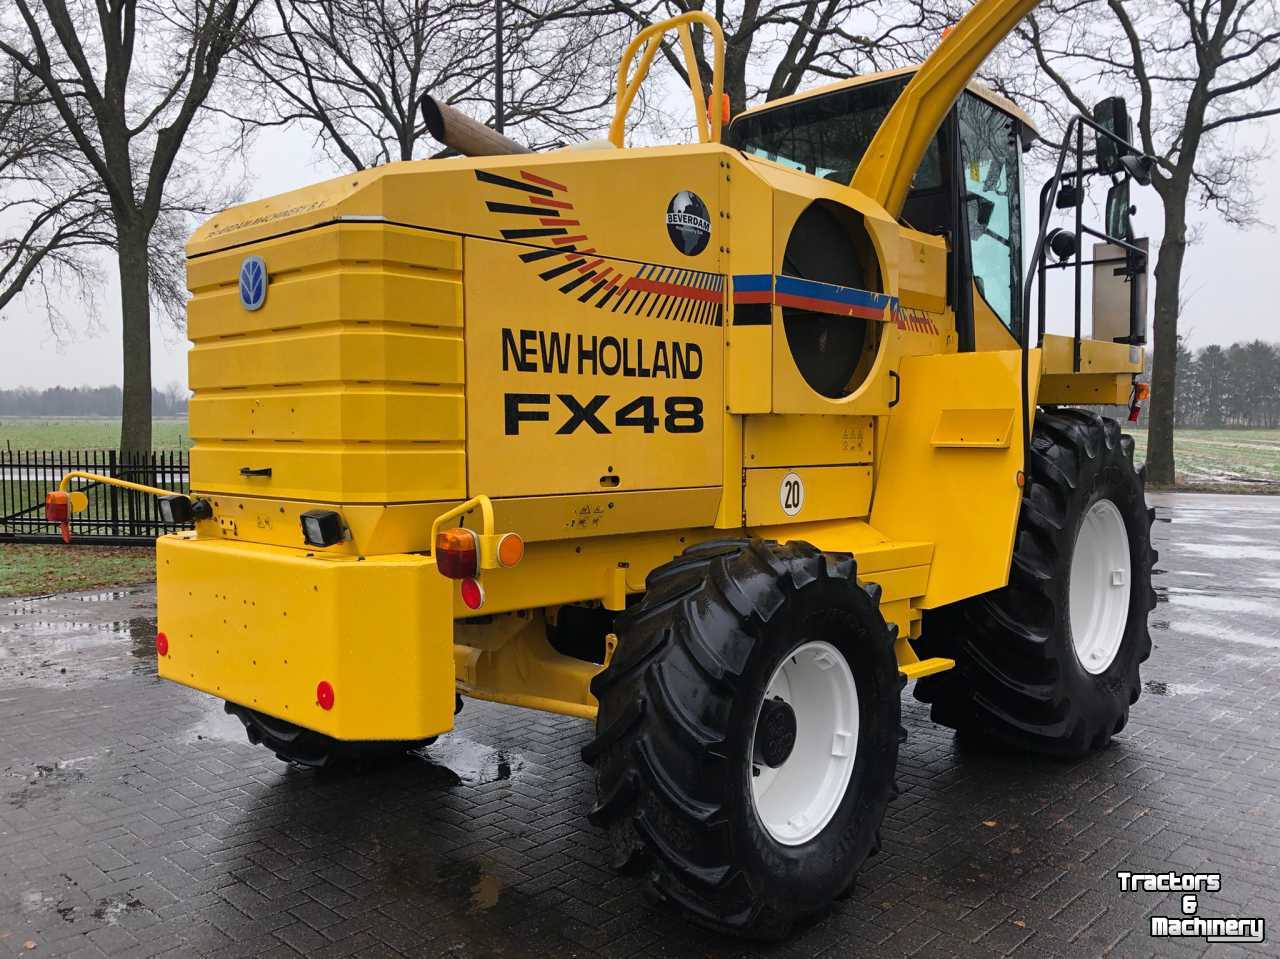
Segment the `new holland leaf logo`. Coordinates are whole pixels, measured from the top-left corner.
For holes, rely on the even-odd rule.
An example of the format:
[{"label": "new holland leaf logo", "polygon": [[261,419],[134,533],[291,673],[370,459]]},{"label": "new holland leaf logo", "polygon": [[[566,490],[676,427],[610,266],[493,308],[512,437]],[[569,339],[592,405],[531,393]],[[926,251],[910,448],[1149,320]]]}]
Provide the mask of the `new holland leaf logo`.
[{"label": "new holland leaf logo", "polygon": [[249,311],[257,311],[265,302],[269,280],[265,264],[260,256],[253,255],[245,258],[240,267],[239,280],[239,290],[242,306]]}]

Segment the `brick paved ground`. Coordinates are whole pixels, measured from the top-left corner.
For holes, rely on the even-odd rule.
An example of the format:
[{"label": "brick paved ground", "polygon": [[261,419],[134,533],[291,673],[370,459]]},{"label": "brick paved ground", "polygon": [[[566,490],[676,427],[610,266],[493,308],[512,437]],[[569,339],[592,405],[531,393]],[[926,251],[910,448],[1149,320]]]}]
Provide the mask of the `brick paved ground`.
[{"label": "brick paved ground", "polygon": [[[1225,889],[1203,897],[1203,915],[1265,915],[1273,951],[1280,922],[1280,500],[1181,496],[1160,498],[1161,603],[1153,617],[1157,647],[1145,673],[1148,689],[1114,747],[1085,761],[1067,764],[963,749],[907,695],[900,796],[886,819],[884,852],[870,862],[853,897],[785,945],[766,949],[710,936],[646,901],[636,883],[604,869],[603,838],[583,818],[593,799],[588,773],[576,755],[590,733],[585,723],[471,703],[426,761],[361,778],[327,779],[289,768],[247,743],[215,701],[154,679],[151,591],[28,600],[0,607],[0,955],[427,956],[1029,956],[1200,954],[1204,943],[1154,946],[1145,933],[1145,916],[1178,914],[1177,895],[1120,894],[1114,870],[1221,870]],[[1233,955],[1240,947],[1214,946],[1211,955]]]}]

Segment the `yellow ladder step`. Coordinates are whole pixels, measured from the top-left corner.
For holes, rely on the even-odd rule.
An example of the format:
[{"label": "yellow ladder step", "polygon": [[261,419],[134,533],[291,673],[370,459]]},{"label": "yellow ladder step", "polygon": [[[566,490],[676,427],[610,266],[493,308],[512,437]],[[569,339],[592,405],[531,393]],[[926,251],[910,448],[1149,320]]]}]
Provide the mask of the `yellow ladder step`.
[{"label": "yellow ladder step", "polygon": [[948,658],[934,657],[910,663],[899,665],[899,672],[909,680],[914,680],[949,670],[955,666],[955,661]]}]

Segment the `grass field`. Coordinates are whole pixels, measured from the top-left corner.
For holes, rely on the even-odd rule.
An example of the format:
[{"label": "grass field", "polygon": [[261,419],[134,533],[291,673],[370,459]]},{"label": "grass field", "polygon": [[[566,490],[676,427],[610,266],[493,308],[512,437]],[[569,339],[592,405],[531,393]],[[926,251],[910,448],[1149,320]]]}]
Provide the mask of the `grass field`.
[{"label": "grass field", "polygon": [[154,548],[146,547],[56,546],[0,543],[0,597],[40,595],[44,593],[71,591],[146,582],[154,580],[155,564]]},{"label": "grass field", "polygon": [[[1175,431],[1174,450],[1178,484],[1199,488],[1224,488],[1242,492],[1247,491],[1280,493],[1280,430],[1200,429],[1187,429]],[[1125,429],[1135,438],[1135,460],[1145,460],[1147,433],[1146,429]]]},{"label": "grass field", "polygon": [[[47,450],[113,449],[118,447],[120,426],[117,418],[70,418],[50,417],[21,419],[0,418],[0,449]],[[165,450],[190,448],[186,419],[165,418],[153,420],[153,448]]]}]

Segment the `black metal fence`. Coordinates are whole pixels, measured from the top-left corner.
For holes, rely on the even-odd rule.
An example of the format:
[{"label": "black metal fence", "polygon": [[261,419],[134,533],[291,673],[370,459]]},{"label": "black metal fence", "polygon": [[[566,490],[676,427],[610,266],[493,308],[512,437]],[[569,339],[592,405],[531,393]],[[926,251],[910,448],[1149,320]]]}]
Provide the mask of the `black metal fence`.
[{"label": "black metal fence", "polygon": [[[45,495],[56,488],[66,471],[80,470],[182,493],[189,492],[189,461],[187,451],[155,451],[137,454],[121,454],[111,450],[51,451],[26,451],[0,450],[0,541],[49,542],[61,540],[59,528],[45,518]],[[157,536],[187,527],[167,525],[160,520],[157,497],[97,482],[75,479],[70,488],[82,490],[88,497],[88,509],[71,517],[72,541],[105,544],[150,544]]]}]

